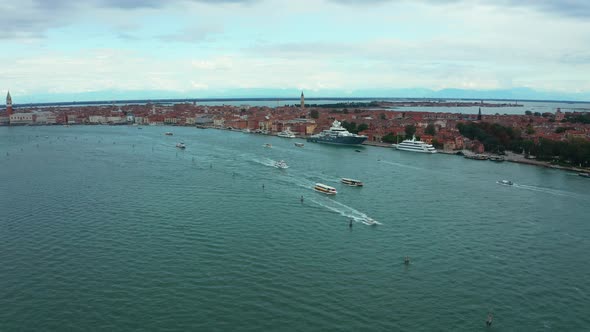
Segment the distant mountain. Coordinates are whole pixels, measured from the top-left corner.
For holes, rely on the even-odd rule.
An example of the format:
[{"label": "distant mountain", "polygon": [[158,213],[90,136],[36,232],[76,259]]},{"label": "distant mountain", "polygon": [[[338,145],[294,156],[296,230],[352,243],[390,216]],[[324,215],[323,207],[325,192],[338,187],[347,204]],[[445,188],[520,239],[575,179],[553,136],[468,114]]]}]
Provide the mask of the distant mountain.
[{"label": "distant mountain", "polygon": [[[459,99],[496,99],[519,100],[551,100],[574,101],[590,101],[590,92],[580,93],[543,92],[527,88],[520,88],[493,90],[448,89],[436,90],[417,88],[406,88],[404,89],[359,89],[350,91],[330,89],[314,90],[303,90],[306,98],[414,98]],[[283,98],[298,99],[302,91],[294,88],[276,89],[252,88],[254,89],[203,90],[186,92],[157,90],[141,91],[111,91],[107,90],[77,93],[66,93],[54,94],[44,93],[20,96],[13,93],[14,104],[56,102],[106,101],[129,100],[209,98],[274,98],[279,99]]]}]

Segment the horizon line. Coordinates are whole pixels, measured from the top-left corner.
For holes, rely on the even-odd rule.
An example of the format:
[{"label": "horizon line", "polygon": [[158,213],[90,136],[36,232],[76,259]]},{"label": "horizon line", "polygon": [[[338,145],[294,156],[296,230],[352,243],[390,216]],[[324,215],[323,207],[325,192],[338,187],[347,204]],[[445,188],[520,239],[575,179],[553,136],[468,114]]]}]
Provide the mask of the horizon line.
[{"label": "horizon line", "polygon": [[[94,100],[72,101],[44,102],[37,102],[12,104],[13,107],[48,106],[56,106],[79,105],[87,104],[91,105],[104,104],[135,104],[185,102],[209,102],[238,101],[299,101],[301,97],[288,97],[284,98],[276,97],[223,97],[217,98],[156,98],[128,99],[114,99]],[[307,97],[306,101],[328,100],[329,101],[352,101],[369,100],[373,101],[404,100],[430,100],[435,101],[452,100],[481,101],[512,101],[516,103],[520,101],[523,102],[555,102],[579,104],[582,103],[590,103],[590,101],[581,101],[550,99],[528,99],[506,98],[458,98],[432,97]]]}]

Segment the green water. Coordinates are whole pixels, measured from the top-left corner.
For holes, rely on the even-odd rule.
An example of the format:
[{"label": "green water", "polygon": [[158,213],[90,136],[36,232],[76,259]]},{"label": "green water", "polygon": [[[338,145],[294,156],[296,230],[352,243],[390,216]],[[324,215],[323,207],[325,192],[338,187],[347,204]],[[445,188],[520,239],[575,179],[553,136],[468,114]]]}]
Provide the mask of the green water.
[{"label": "green water", "polygon": [[[298,140],[195,128],[81,126],[0,128],[0,331],[129,330],[278,331],[379,331],[417,330],[484,331],[487,312],[494,311],[493,331],[588,331],[590,307],[590,217],[590,180],[566,172],[509,163],[470,160],[448,155],[425,155],[374,147],[349,148],[306,143],[304,149],[293,146]],[[340,192],[333,198],[312,191],[315,181],[333,185]],[[365,188],[353,188],[339,185],[340,176],[364,180]],[[284,159],[291,167],[285,170],[272,167],[273,160]],[[361,222],[367,215],[381,224],[371,227]],[[514,181],[513,187],[496,184],[502,178]],[[187,143],[184,151],[174,148],[178,141]],[[405,255],[412,257],[410,266],[402,264]],[[175,136],[163,136],[164,131],[173,131]]]}]

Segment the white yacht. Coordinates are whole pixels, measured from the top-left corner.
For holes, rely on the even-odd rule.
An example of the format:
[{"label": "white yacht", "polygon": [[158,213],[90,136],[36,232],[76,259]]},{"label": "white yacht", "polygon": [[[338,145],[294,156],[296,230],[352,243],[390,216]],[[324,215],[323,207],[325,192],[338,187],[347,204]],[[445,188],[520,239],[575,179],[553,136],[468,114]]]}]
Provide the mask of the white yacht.
[{"label": "white yacht", "polygon": [[430,144],[424,143],[426,142],[416,140],[414,135],[411,140],[405,140],[401,143],[397,144],[392,144],[392,148],[393,147],[399,150],[416,152],[425,153],[437,153],[436,149]]},{"label": "white yacht", "polygon": [[290,128],[287,128],[281,132],[277,134],[278,137],[289,138],[296,138],[295,134],[292,132],[291,132]]}]

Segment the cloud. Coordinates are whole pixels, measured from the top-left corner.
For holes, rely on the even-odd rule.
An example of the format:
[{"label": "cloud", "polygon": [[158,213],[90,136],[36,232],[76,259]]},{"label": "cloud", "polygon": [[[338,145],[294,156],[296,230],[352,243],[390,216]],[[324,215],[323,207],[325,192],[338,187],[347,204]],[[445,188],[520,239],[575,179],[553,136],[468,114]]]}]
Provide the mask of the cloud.
[{"label": "cloud", "polygon": [[[586,0],[478,0],[474,1],[460,0],[413,0],[410,2],[415,4],[438,5],[459,4],[457,3],[470,4],[475,6],[482,5],[489,5],[502,7],[506,9],[515,8],[531,8],[545,13],[562,15],[566,16],[582,18],[590,17],[590,1]],[[347,5],[357,5],[361,6],[381,4],[392,3],[409,3],[409,0],[330,0],[330,2]]]}]

